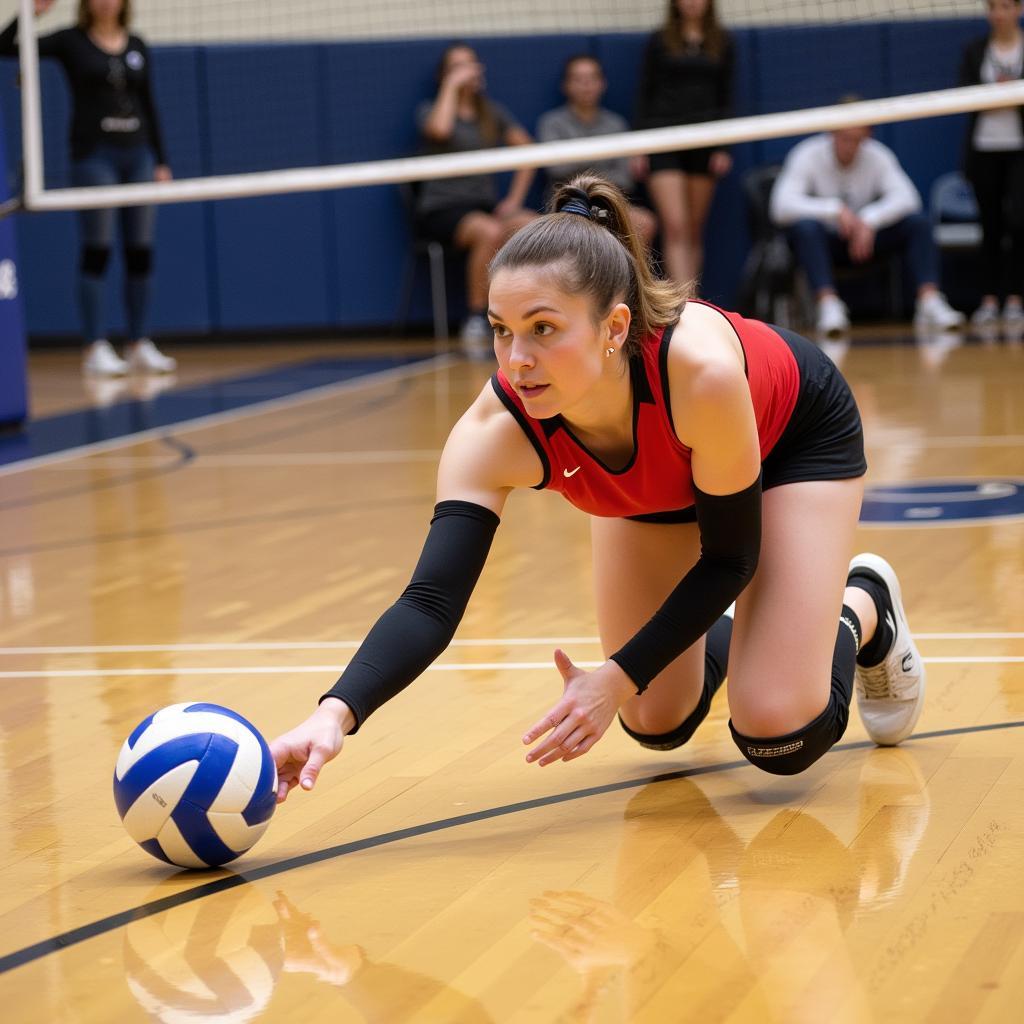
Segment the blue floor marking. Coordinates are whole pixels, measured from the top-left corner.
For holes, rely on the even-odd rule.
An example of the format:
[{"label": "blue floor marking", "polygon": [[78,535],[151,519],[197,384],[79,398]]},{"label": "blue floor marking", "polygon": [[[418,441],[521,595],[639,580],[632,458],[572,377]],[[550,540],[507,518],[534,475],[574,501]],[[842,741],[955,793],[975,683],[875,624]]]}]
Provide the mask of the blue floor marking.
[{"label": "blue floor marking", "polygon": [[260,402],[292,396],[315,388],[346,381],[432,358],[425,355],[357,359],[349,358],[324,359],[291,364],[245,376],[221,379],[189,387],[173,388],[149,399],[130,398],[104,406],[94,407],[30,421],[19,432],[0,435],[0,466],[164,427],[169,427],[202,417],[243,408]]}]

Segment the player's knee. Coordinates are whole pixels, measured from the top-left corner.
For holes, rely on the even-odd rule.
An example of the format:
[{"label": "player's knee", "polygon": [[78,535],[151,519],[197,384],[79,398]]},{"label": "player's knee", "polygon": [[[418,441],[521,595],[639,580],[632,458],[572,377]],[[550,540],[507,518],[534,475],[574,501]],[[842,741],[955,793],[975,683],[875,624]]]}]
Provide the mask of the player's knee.
[{"label": "player's knee", "polygon": [[806,770],[832,747],[843,736],[848,720],[848,707],[832,693],[825,709],[804,726],[787,732],[767,728],[763,731],[758,727],[761,723],[770,724],[773,716],[765,716],[746,726],[754,735],[741,734],[730,720],[730,728],[734,741],[746,759],[766,772],[778,775],[794,775]]},{"label": "player's knee", "polygon": [[655,717],[629,715],[631,721],[628,725],[620,713],[619,721],[624,731],[639,744],[647,749],[660,750],[671,750],[682,746],[690,740],[707,715],[710,707],[710,700],[706,701],[702,698],[697,707],[679,725],[673,726]]},{"label": "player's knee", "polygon": [[125,269],[128,274],[134,276],[146,276],[152,271],[152,248],[147,246],[131,247],[125,247],[124,253]]},{"label": "player's knee", "polygon": [[81,249],[80,264],[80,269],[83,274],[98,277],[103,276],[109,263],[110,251],[109,246],[92,246],[86,245]]}]

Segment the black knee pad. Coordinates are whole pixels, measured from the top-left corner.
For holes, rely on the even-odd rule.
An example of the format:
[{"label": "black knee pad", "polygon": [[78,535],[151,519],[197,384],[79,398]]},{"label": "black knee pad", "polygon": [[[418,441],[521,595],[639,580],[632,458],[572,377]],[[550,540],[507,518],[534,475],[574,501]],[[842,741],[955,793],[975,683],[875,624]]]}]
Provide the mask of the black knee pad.
[{"label": "black knee pad", "polygon": [[124,251],[124,258],[126,273],[132,276],[144,276],[150,274],[152,267],[152,247],[126,247]]},{"label": "black knee pad", "polygon": [[825,710],[810,723],[802,728],[784,736],[765,738],[755,738],[744,736],[737,731],[730,720],[730,730],[735,742],[746,759],[766,772],[777,775],[795,775],[807,769],[833,746],[842,736],[847,726],[849,710],[847,705],[833,692]]},{"label": "black knee pad", "polygon": [[625,732],[634,740],[647,749],[664,751],[676,749],[689,741],[710,710],[712,693],[706,686],[697,707],[675,730],[661,734],[645,734],[634,731],[619,717],[620,724]]},{"label": "black knee pad", "polygon": [[81,251],[80,264],[80,269],[83,274],[99,277],[105,273],[110,255],[110,247],[102,246],[84,246]]}]

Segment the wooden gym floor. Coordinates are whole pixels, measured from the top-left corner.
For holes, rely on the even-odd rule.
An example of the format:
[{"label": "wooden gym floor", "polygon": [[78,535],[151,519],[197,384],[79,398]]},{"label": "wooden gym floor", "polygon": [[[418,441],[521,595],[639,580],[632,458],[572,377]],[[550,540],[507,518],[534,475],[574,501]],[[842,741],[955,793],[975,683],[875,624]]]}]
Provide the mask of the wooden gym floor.
[{"label": "wooden gym floor", "polygon": [[[450,425],[485,380],[488,368],[440,357],[257,409],[0,470],[0,993],[6,1021],[618,1022],[623,1021],[1006,1021],[1019,1018],[1024,977],[1024,520],[1014,509],[1024,504],[1024,349],[1011,338],[955,347],[939,339],[862,338],[833,348],[862,406],[874,486],[934,481],[903,522],[864,526],[858,543],[896,562],[929,673],[929,695],[916,736],[897,749],[873,749],[854,713],[842,744],[799,778],[769,777],[742,761],[728,735],[723,699],[690,745],[667,755],[641,750],[613,727],[591,754],[566,766],[527,767],[519,737],[561,690],[550,652],[559,643],[580,663],[598,660],[585,517],[551,494],[515,494],[456,643],[415,686],[379,712],[327,770],[314,794],[293,794],[254,851],[223,872],[180,873],[146,856],[123,832],[111,800],[110,777],[119,745],[138,721],[163,704],[198,699],[235,707],[271,737],[306,715],[376,616],[405,584],[429,520],[436,457]],[[358,358],[351,346],[182,350],[177,388],[319,357]],[[31,386],[38,416],[153,394],[84,394],[74,355],[34,355]]]}]

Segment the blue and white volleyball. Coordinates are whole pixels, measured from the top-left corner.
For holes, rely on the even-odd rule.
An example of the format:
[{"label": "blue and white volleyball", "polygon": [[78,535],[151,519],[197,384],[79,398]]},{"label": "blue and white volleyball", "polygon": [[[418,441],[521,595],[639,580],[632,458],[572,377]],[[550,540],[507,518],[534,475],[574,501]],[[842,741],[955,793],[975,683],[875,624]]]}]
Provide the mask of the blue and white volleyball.
[{"label": "blue and white volleyball", "polygon": [[232,710],[209,703],[183,703],[165,707],[142,721],[125,741],[117,761],[113,783],[115,803],[128,834],[148,853],[169,863],[190,869],[223,865],[250,849],[265,831],[276,805],[277,772],[267,743],[253,725]]}]

